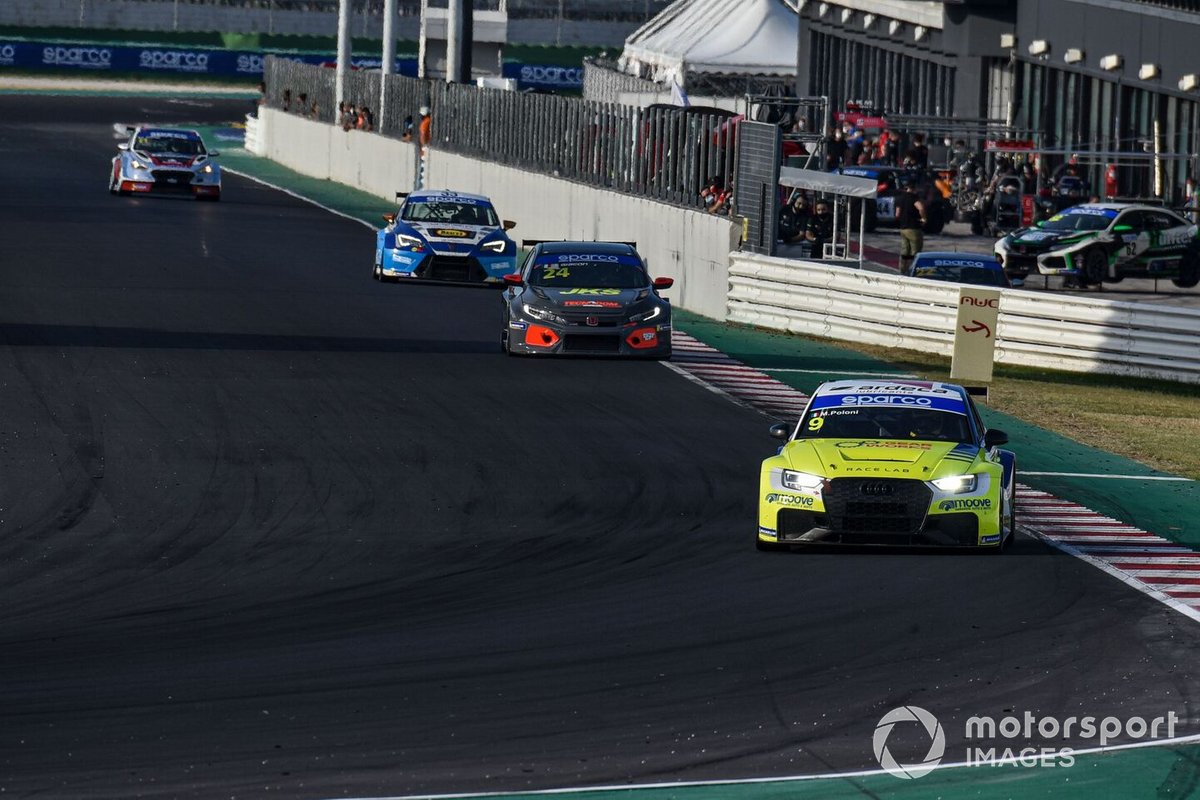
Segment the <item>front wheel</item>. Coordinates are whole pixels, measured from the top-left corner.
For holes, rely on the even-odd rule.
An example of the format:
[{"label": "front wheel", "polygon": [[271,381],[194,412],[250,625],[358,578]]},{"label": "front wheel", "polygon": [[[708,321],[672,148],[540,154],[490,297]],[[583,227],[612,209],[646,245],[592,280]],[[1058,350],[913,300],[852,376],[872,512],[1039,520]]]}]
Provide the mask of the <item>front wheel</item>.
[{"label": "front wheel", "polygon": [[1100,284],[1107,278],[1108,259],[1105,253],[1099,247],[1094,247],[1085,253],[1082,268],[1080,274],[1080,282],[1083,286]]}]

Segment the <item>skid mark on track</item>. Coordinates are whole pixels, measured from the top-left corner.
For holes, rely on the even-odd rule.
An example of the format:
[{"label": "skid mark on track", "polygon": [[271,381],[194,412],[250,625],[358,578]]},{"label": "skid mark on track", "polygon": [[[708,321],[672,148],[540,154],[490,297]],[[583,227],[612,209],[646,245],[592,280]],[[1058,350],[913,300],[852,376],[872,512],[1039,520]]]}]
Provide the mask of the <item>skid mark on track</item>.
[{"label": "skid mark on track", "polygon": [[[1023,532],[1094,566],[1190,618],[1200,622],[1200,552],[1053,495],[1017,483],[1017,512]],[[741,404],[781,420],[797,420],[809,396],[679,331],[672,332],[673,356],[668,366],[692,380]]]}]

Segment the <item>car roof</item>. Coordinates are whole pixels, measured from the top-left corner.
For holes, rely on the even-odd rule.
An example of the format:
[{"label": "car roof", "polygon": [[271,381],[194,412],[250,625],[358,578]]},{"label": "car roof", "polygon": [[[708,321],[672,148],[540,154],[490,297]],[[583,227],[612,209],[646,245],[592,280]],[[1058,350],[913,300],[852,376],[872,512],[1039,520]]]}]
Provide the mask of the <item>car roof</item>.
[{"label": "car roof", "polygon": [[636,248],[625,242],[575,241],[547,241],[540,244],[541,252],[545,254],[597,254],[638,256]]},{"label": "car roof", "polygon": [[[823,382],[813,393],[809,407],[813,409],[845,407],[897,407],[947,411],[962,414],[968,414],[969,401],[967,391],[958,385],[939,382],[899,379],[880,378],[876,379],[838,380]],[[852,396],[867,396],[871,398],[870,402],[845,401]]]},{"label": "car roof", "polygon": [[1088,203],[1080,204],[1063,209],[1060,213],[1067,214],[1080,209],[1087,209],[1119,212],[1124,210],[1135,209],[1161,211],[1166,210],[1161,207],[1131,203],[1119,203],[1112,202],[1108,203]]},{"label": "car roof", "polygon": [[440,200],[461,199],[480,203],[491,204],[491,200],[485,196],[465,192],[461,192],[450,190],[421,190],[412,192],[406,199],[427,202],[433,200]]}]

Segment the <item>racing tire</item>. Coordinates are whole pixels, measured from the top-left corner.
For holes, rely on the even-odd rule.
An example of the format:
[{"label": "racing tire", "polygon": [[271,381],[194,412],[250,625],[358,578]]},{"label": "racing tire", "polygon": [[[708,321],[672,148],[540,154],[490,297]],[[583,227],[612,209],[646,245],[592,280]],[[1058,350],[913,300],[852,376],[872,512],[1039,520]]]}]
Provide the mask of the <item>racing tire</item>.
[{"label": "racing tire", "polygon": [[1107,279],[1108,259],[1102,249],[1094,247],[1085,252],[1082,266],[1079,276],[1080,286],[1098,285]]},{"label": "racing tire", "polygon": [[973,212],[970,217],[970,229],[972,234],[978,236],[983,235],[985,231],[984,225],[981,216],[978,212]]},{"label": "racing tire", "polygon": [[1180,259],[1178,277],[1172,279],[1172,283],[1178,288],[1193,288],[1200,282],[1200,247],[1194,244],[1188,247]]}]

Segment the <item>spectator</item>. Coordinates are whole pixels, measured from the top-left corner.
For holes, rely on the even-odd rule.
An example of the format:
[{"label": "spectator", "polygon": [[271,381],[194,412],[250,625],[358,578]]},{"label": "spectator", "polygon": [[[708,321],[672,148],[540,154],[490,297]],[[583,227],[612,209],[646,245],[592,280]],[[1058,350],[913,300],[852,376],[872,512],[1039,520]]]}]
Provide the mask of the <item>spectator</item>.
[{"label": "spectator", "polygon": [[835,128],[832,132],[832,136],[826,139],[826,169],[831,171],[843,165],[847,147],[843,132],[840,128]]},{"label": "spectator", "polygon": [[843,163],[849,165],[858,164],[860,155],[863,153],[865,144],[863,131],[852,124],[845,126],[845,139],[847,147],[847,151],[843,158]]},{"label": "spectator", "polygon": [[828,200],[820,199],[815,203],[815,214],[809,218],[805,231],[805,238],[812,246],[812,258],[817,259],[823,258],[824,245],[831,241],[833,230],[833,216]]},{"label": "spectator", "polygon": [[918,168],[923,169],[928,168],[928,159],[929,155],[928,148],[925,141],[925,135],[921,133],[913,134],[912,140],[912,144],[906,156],[906,164],[911,160],[911,165]]},{"label": "spectator", "polygon": [[250,115],[257,118],[259,115],[259,110],[267,101],[266,86],[265,82],[260,82],[258,86],[259,97],[253,102],[253,106]]},{"label": "spectator", "polygon": [[298,96],[296,104],[296,113],[303,115],[307,114],[309,111],[309,106],[307,98],[307,94],[302,92]]},{"label": "spectator", "polygon": [[807,197],[803,192],[797,191],[792,198],[790,203],[786,204],[781,211],[779,225],[779,235],[782,242],[790,244],[806,241],[806,231],[810,215],[810,211]]},{"label": "spectator", "polygon": [[350,103],[346,103],[341,116],[341,125],[344,131],[348,131],[352,129],[356,126],[358,113],[354,105]]},{"label": "spectator", "polygon": [[286,112],[290,111],[290,107],[292,102],[291,89],[285,89],[283,93],[282,104],[282,110]]},{"label": "spectator", "polygon": [[880,159],[883,164],[896,167],[898,159],[898,141],[895,135],[891,134],[889,130],[884,130],[881,134],[879,139]]},{"label": "spectator", "polygon": [[700,193],[706,209],[709,213],[719,214],[728,213],[731,196],[731,189],[726,181],[720,176],[712,176]]},{"label": "spectator", "polygon": [[314,100],[310,107],[309,116],[311,119],[315,120],[319,119],[319,107],[317,101]]},{"label": "spectator", "polygon": [[409,115],[405,117],[403,124],[403,133],[400,139],[404,142],[411,142],[413,138],[414,121],[412,116]]},{"label": "spectator", "polygon": [[895,214],[898,223],[901,240],[900,265],[900,273],[907,275],[913,260],[923,247],[923,226],[927,220],[927,214],[924,202],[917,196],[915,183],[910,181],[904,186],[904,191],[897,200]]},{"label": "spectator", "polygon": [[419,110],[420,121],[418,126],[419,136],[419,141],[422,148],[427,147],[431,141],[432,137],[430,110],[428,106],[421,106]]}]

